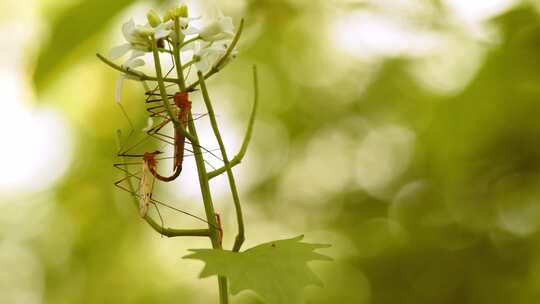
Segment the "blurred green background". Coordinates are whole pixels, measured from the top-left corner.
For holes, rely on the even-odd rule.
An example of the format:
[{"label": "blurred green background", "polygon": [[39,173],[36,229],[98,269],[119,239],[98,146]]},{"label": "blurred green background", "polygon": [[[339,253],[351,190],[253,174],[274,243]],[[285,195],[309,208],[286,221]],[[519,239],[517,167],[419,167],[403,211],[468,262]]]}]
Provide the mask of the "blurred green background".
[{"label": "blurred green background", "polygon": [[[312,263],[327,287],[306,289],[307,303],[538,303],[540,288],[540,7],[538,1],[498,0],[475,1],[457,0],[361,1],[333,0],[243,0],[219,2],[223,11],[237,22],[243,17],[247,21],[237,60],[208,83],[231,155],[239,147],[252,102],[250,66],[257,63],[260,73],[261,105],[247,159],[235,170],[246,215],[247,248],[262,242],[305,234],[307,241],[333,244],[324,252],[336,260],[331,263]],[[0,121],[2,171],[0,178],[0,303],[215,303],[217,296],[215,279],[197,280],[202,263],[180,259],[188,248],[209,247],[209,241],[189,238],[163,239],[140,220],[127,195],[112,185],[121,176],[111,167],[115,160],[115,130],[128,126],[113,98],[117,74],[94,57],[122,41],[120,26],[132,16],[142,24],[147,8],[163,9],[176,2],[81,0],[3,0],[0,4],[0,83],[2,102]],[[179,182],[160,193],[165,200],[191,213],[204,214],[191,159]],[[231,246],[235,231],[234,214],[225,179],[213,181],[216,207],[223,216],[226,246]],[[122,101],[138,129],[145,125],[141,85],[127,82]],[[200,227],[204,224],[163,210],[167,226]],[[233,298],[233,303],[260,303],[252,293],[246,291]],[[210,137],[207,119],[198,121],[203,136]],[[195,96],[195,108],[202,109],[199,97]]]}]

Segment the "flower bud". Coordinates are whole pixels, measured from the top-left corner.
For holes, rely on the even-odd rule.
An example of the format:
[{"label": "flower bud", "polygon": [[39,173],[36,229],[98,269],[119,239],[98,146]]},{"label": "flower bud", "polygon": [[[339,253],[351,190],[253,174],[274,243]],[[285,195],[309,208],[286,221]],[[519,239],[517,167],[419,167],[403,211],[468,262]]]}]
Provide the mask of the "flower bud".
[{"label": "flower bud", "polygon": [[140,26],[136,26],[135,30],[136,34],[142,37],[147,37],[153,34],[154,33],[153,29],[149,28],[150,27]]},{"label": "flower bud", "polygon": [[148,11],[146,16],[149,24],[153,27],[157,27],[158,25],[162,23],[161,19],[158,14],[158,13],[151,9],[151,10]]},{"label": "flower bud", "polygon": [[188,17],[188,7],[184,4],[180,6],[176,8],[175,7],[175,12],[176,16],[185,18]]},{"label": "flower bud", "polygon": [[169,9],[166,13],[164,17],[165,22],[166,21],[169,20],[173,20],[176,18],[187,18],[188,16],[188,8],[186,5],[182,5],[177,7]]},{"label": "flower bud", "polygon": [[165,22],[169,20],[173,20],[174,18],[174,13],[173,9],[169,9],[165,14],[163,20],[164,18],[164,22]]}]

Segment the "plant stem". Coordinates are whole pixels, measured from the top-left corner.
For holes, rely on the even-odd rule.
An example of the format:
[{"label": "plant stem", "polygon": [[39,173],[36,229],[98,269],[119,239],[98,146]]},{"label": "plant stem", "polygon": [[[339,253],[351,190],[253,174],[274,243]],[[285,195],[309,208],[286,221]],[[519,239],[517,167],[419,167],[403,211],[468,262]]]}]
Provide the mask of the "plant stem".
[{"label": "plant stem", "polygon": [[190,61],[186,63],[182,66],[182,70],[185,70],[186,69],[197,62],[196,60],[190,60]]},{"label": "plant stem", "polygon": [[[195,158],[201,192],[206,215],[210,232],[210,237],[213,249],[221,249],[222,247],[217,227],[218,226],[212,200],[209,183],[206,171],[203,155],[200,146],[193,144],[193,153]],[[220,304],[228,304],[228,291],[226,278],[222,276],[218,276],[218,280],[220,297]],[[189,112],[188,128],[191,134],[198,140],[198,138],[192,114]]]},{"label": "plant stem", "polygon": [[[193,138],[192,139],[188,138],[192,144],[194,157],[195,158],[200,187],[207,220],[209,228],[210,234],[209,236],[214,249],[220,249],[222,248],[220,236],[218,230],[218,225],[212,199],[210,188],[203,156],[199,142],[198,136],[191,111],[188,112],[188,129]],[[179,41],[175,41],[173,44],[173,55],[179,79],[178,85],[181,92],[186,92],[185,82],[183,74],[183,70],[180,58],[180,52]],[[228,295],[227,279],[223,276],[218,276],[218,283],[220,298],[220,304],[228,304],[229,300]],[[179,19],[175,17],[175,25],[176,37],[179,37],[180,32],[179,23]]]},{"label": "plant stem", "polygon": [[[157,81],[157,77],[149,76],[143,73],[138,71],[134,71],[124,67],[116,64],[106,58],[102,55],[98,53],[98,54],[95,55],[103,62],[114,69],[119,71],[127,75],[129,75],[138,78],[138,80],[143,81],[147,80],[150,81]],[[161,79],[165,82],[178,83],[178,79],[174,78],[163,78]]]},{"label": "plant stem", "polygon": [[199,70],[198,77],[203,97],[208,113],[213,131],[218,143],[226,170],[235,208],[238,227],[238,233],[234,241],[233,251],[238,252],[245,239],[244,223],[242,209],[234,176],[231,168],[229,162],[225,147],[220,133],[215,114],[208,92],[203,74]]},{"label": "plant stem", "polygon": [[191,38],[185,41],[180,44],[180,48],[181,48],[186,45],[202,38],[200,36],[196,36],[196,37]]},{"label": "plant stem", "polygon": [[231,168],[239,164],[242,160],[246,152],[252,135],[254,123],[255,118],[258,105],[258,79],[257,70],[256,66],[253,66],[253,77],[254,95],[254,99],[252,111],[250,117],[245,135],[240,150],[236,156],[229,162],[229,165],[225,164],[224,166],[214,170],[208,173],[208,178],[211,179],[227,171],[227,168]]},{"label": "plant stem", "polygon": [[186,87],[182,66],[180,54],[180,46],[181,42],[179,38],[181,33],[180,28],[180,24],[179,17],[175,17],[174,20],[175,37],[173,42],[173,55],[175,63],[175,64],[178,74],[177,76],[179,80],[178,84],[181,92],[184,92]]}]

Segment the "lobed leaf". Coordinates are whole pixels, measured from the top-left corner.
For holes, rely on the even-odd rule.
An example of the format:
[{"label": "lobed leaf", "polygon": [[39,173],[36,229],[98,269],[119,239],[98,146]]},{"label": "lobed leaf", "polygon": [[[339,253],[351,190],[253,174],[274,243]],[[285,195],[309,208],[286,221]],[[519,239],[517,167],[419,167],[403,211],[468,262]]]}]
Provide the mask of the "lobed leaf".
[{"label": "lobed leaf", "polygon": [[192,253],[183,258],[190,259],[196,259],[204,262],[205,266],[199,277],[203,278],[214,275],[226,276],[230,282],[231,291],[233,295],[248,289],[258,293],[268,304],[302,303],[302,290],[309,285],[323,286],[322,282],[308,266],[307,262],[317,260],[329,261],[333,259],[313,251],[317,249],[329,247],[331,245],[302,243],[303,235],[294,238],[274,241],[262,244],[242,252],[235,252],[219,249],[191,249]]}]

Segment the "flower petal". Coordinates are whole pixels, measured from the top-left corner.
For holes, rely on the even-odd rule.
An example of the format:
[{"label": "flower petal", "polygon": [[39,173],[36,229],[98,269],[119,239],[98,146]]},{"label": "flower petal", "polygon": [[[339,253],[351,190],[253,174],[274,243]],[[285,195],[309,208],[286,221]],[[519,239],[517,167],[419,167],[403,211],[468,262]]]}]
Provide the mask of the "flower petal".
[{"label": "flower petal", "polygon": [[141,130],[144,132],[146,132],[152,129],[153,125],[153,120],[150,116],[147,121],[147,126]]},{"label": "flower petal", "polygon": [[122,74],[117,80],[116,84],[115,95],[115,99],[116,103],[120,103],[121,99],[122,90],[123,86],[123,82],[125,79],[125,75]]},{"label": "flower petal", "polygon": [[203,72],[203,73],[207,71],[209,68],[210,67],[209,64],[208,60],[205,58],[201,57],[201,58],[199,61],[195,62],[195,66],[197,70]]},{"label": "flower petal", "polygon": [[214,20],[204,26],[200,33],[200,35],[202,39],[207,41],[211,41],[213,37],[221,32],[221,28],[220,23],[216,20]]},{"label": "flower petal", "polygon": [[154,34],[156,39],[159,39],[164,38],[168,36],[172,33],[172,30],[169,30],[156,28],[156,30]]},{"label": "flower petal", "polygon": [[130,57],[129,60],[136,59],[134,58],[140,57],[145,55],[145,52],[141,50],[137,49],[133,49]]},{"label": "flower petal", "polygon": [[201,30],[195,27],[189,27],[186,29],[181,31],[186,35],[193,35],[198,34],[202,31]]},{"label": "flower petal", "polygon": [[122,56],[128,52],[131,48],[131,44],[127,43],[112,48],[109,52],[109,55],[113,60],[118,58]]},{"label": "flower petal", "polygon": [[134,58],[136,59],[128,60],[124,65],[130,69],[134,69],[138,67],[146,65],[144,60],[139,58]]},{"label": "flower petal", "polygon": [[122,25],[122,30],[124,37],[127,41],[130,41],[131,36],[132,37],[134,29],[135,29],[135,23],[132,17],[130,20]]},{"label": "flower petal", "polygon": [[224,17],[219,20],[220,24],[223,31],[223,32],[227,33],[234,34],[234,26],[231,17]]}]

